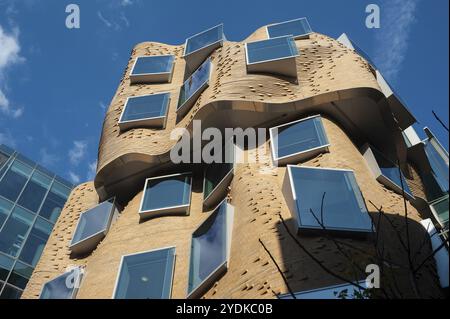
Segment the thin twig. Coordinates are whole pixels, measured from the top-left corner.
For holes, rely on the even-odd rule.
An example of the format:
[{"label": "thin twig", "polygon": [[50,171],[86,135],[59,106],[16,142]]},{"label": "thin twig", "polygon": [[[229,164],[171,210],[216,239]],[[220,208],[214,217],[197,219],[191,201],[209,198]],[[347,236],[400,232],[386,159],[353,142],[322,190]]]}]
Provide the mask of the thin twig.
[{"label": "thin twig", "polygon": [[433,110],[432,112],[434,116],[437,120],[444,128],[448,133],[449,131],[449,129],[443,122],[439,117]]}]

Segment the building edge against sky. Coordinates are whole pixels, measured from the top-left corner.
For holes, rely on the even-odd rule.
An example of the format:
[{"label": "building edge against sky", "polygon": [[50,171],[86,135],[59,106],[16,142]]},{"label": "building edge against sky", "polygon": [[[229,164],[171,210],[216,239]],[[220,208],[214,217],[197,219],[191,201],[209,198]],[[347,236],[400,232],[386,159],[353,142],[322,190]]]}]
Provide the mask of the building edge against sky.
[{"label": "building edge against sky", "polygon": [[[133,50],[123,78],[105,116],[99,148],[97,173],[94,181],[81,184],[73,190],[22,298],[61,298],[65,296],[80,298],[169,298],[283,298],[291,288],[299,298],[343,283],[323,271],[296,243],[291,234],[327,267],[356,284],[367,275],[359,270],[375,262],[374,236],[386,244],[387,253],[395,258],[398,269],[381,274],[386,288],[399,287],[399,295],[393,290],[382,297],[443,297],[448,286],[448,244],[441,248],[445,258],[426,259],[433,249],[431,243],[424,245],[416,239],[429,237],[421,222],[431,219],[441,242],[448,237],[448,154],[428,129],[426,139],[421,141],[412,128],[415,118],[366,55],[345,34],[337,40],[312,31],[303,18],[258,29],[242,42],[227,42],[222,24],[188,38],[195,50],[186,55],[184,47],[151,42],[139,43]],[[276,144],[267,133],[264,142],[267,152],[254,163],[227,165],[214,176],[204,174],[207,164],[172,164],[169,154],[177,142],[169,139],[172,129],[185,128],[192,132],[193,119],[202,119],[202,127],[261,127],[268,130],[279,126]],[[407,252],[391,240],[399,231],[382,218],[377,207],[383,207],[385,216],[396,225],[404,222],[402,215],[407,207],[411,246],[418,264],[425,260],[415,284],[423,294],[414,296],[409,279]],[[141,56],[173,56],[173,66],[164,65],[161,72],[171,71],[170,76],[133,81],[132,71]],[[119,121],[130,97],[146,96],[159,93],[167,94],[163,104],[144,104],[129,110],[136,121],[142,113],[142,119],[124,128]],[[78,287],[58,286],[69,266],[84,270]],[[351,265],[336,248],[330,236],[338,238],[358,266]],[[88,242],[82,254],[70,248],[74,233],[82,234],[80,242]],[[266,251],[271,253],[287,279],[289,289]],[[150,125],[151,115],[164,118],[157,127]],[[273,161],[271,154],[283,154],[283,162]],[[94,220],[86,218],[86,211],[102,217]],[[324,208],[321,224],[312,212],[320,212]],[[157,74],[154,64],[148,72],[141,70],[142,74]],[[203,200],[208,197],[216,199],[205,207]],[[105,201],[109,202],[107,211],[101,210]],[[204,186],[208,184],[208,195],[204,196]],[[278,35],[271,38],[269,30]],[[181,104],[183,112],[176,112]]]},{"label": "building edge against sky", "polygon": [[19,153],[4,145],[0,145],[0,299],[16,299],[20,297],[40,257],[48,238],[73,187],[71,183],[49,171],[45,168],[35,163]]}]

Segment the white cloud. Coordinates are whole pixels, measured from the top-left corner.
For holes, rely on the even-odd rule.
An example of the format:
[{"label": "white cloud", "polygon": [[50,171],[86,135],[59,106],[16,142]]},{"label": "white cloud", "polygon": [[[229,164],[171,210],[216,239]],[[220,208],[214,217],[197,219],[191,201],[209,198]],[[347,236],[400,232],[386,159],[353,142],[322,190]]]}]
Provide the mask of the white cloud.
[{"label": "white cloud", "polygon": [[0,144],[4,144],[14,148],[17,146],[16,140],[15,139],[9,130],[7,130],[3,132],[0,132]]},{"label": "white cloud", "polygon": [[80,179],[79,175],[78,175],[75,173],[71,171],[68,172],[70,173],[68,173],[70,181],[75,184],[79,184],[80,183]]},{"label": "white cloud", "polygon": [[97,160],[94,161],[88,164],[88,167],[87,180],[93,180],[95,177],[97,166]]},{"label": "white cloud", "polygon": [[49,168],[55,165],[60,159],[58,155],[50,153],[46,148],[41,148],[40,151],[40,163],[45,167]]},{"label": "white cloud", "polygon": [[106,110],[107,107],[106,104],[101,101],[100,100],[99,105],[102,110]]},{"label": "white cloud", "polygon": [[379,32],[376,37],[377,47],[375,54],[375,62],[387,79],[393,81],[401,70],[403,62],[407,53],[410,35],[412,27],[416,19],[416,15],[418,4],[420,0],[392,0],[385,1],[381,7],[381,19]]},{"label": "white cloud", "polygon": [[19,54],[20,50],[20,45],[18,39],[19,30],[16,27],[11,34],[6,33],[1,25],[0,26],[0,83],[4,84],[0,86],[0,112],[13,118],[19,118],[23,113],[23,108],[18,108],[12,106],[10,101],[5,93],[6,72],[12,65],[25,61]]},{"label": "white cloud", "polygon": [[73,143],[73,147],[70,149],[68,154],[69,158],[71,164],[77,166],[84,157],[85,157],[87,149],[87,142],[85,141],[74,141]]},{"label": "white cloud", "polygon": [[133,1],[131,0],[121,0],[120,4],[123,6],[128,6],[133,4]]}]

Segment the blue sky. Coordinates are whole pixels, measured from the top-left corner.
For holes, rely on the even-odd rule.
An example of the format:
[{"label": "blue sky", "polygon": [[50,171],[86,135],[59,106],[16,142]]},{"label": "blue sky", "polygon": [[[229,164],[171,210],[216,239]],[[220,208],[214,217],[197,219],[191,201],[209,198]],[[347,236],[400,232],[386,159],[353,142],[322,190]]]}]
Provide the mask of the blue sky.
[{"label": "blue sky", "polygon": [[[0,0],[0,142],[9,145],[52,170],[76,183],[92,179],[97,155],[97,148],[105,109],[114,95],[133,46],[141,41],[154,41],[180,45],[189,36],[222,22],[225,26],[225,34],[229,40],[242,40],[262,25],[306,16],[314,30],[336,38],[344,32],[374,59],[378,67],[418,119],[417,129],[422,135],[422,127],[429,126],[448,150],[448,134],[433,117],[431,110],[436,111],[448,126],[449,82],[449,33],[448,0],[365,0],[265,1],[226,0],[226,2],[204,1],[90,0]],[[81,12],[81,28],[77,30],[65,28],[65,7],[71,3],[79,4]],[[365,25],[365,6],[371,3],[377,3],[381,10],[381,29],[367,29]]]}]

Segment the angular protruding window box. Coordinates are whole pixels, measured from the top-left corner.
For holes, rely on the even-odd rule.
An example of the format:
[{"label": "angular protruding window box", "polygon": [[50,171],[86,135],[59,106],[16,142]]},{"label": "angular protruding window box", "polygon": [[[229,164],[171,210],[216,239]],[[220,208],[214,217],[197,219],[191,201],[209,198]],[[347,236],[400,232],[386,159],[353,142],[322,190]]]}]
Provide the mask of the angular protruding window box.
[{"label": "angular protruding window box", "polygon": [[192,183],[192,177],[191,173],[183,173],[179,174],[175,174],[150,178],[146,179],[139,212],[141,219],[169,215],[188,215],[191,201]]},{"label": "angular protruding window box", "polygon": [[269,129],[270,136],[272,156],[273,161],[279,165],[283,165],[291,163],[297,163],[311,158],[321,153],[328,152],[330,145],[324,129],[321,117],[318,115],[277,126]]},{"label": "angular protruding window box", "polygon": [[200,95],[209,85],[210,76],[211,76],[212,67],[210,59],[207,59],[184,83],[180,90],[180,94],[176,113],[180,117],[184,116],[193,106]]},{"label": "angular protruding window box", "polygon": [[224,199],[211,214],[192,235],[188,288],[188,294],[187,298],[198,298],[219,278],[227,271],[229,262],[234,208]]},{"label": "angular protruding window box", "polygon": [[395,117],[397,121],[399,126],[402,130],[406,129],[418,121],[416,119],[410,111],[406,105],[401,99],[398,94],[396,94],[392,88],[388,83],[377,69],[376,73],[376,77],[378,84],[380,87],[387,100],[392,113]]},{"label": "angular protruding window box", "polygon": [[149,95],[130,97],[127,99],[123,110],[119,120],[119,127],[122,132],[134,128],[148,127],[153,128],[164,128],[166,123],[170,100],[170,93],[158,93]]},{"label": "angular protruding window box", "polygon": [[52,280],[45,283],[40,294],[40,299],[75,299],[77,293],[83,276],[83,269],[80,267],[76,267],[72,269],[57,277]]},{"label": "angular protruding window box", "polygon": [[245,43],[247,71],[250,73],[266,73],[298,78],[297,77],[296,58],[299,54],[293,36],[283,36],[264,40]]},{"label": "angular protruding window box", "polygon": [[324,231],[338,235],[365,237],[375,231],[361,192],[357,184],[353,171],[340,169],[323,168],[300,166],[287,165],[283,186],[283,193],[291,213],[297,224],[299,235],[318,234]]},{"label": "angular protruding window box", "polygon": [[434,201],[430,202],[430,207],[433,214],[435,218],[439,223],[441,227],[442,228],[447,230],[448,232],[449,222],[449,196],[448,194]]},{"label": "angular protruding window box", "polygon": [[274,38],[284,36],[292,36],[296,39],[302,39],[309,38],[309,35],[313,32],[308,22],[307,18],[299,18],[296,19],[279,23],[275,23],[267,26],[266,29],[268,38]]},{"label": "angular protruding window box", "polygon": [[131,84],[163,83],[171,81],[174,65],[175,55],[162,55],[160,56],[143,56],[137,57],[133,66],[130,76],[130,80]]},{"label": "angular protruding window box", "polygon": [[111,225],[118,215],[118,211],[114,198],[101,203],[93,208],[81,214],[69,248],[72,253],[78,255],[86,254],[92,252],[106,235],[108,232]]},{"label": "angular protruding window box", "polygon": [[171,295],[174,270],[175,260],[175,247],[169,247],[123,256],[121,260],[113,294],[113,299],[169,299]]},{"label": "angular protruding window box", "polygon": [[228,186],[229,186],[234,176],[235,166],[237,161],[236,156],[237,156],[236,151],[237,146],[234,144],[232,139],[227,142],[223,151],[223,163],[214,163],[208,164],[205,170],[203,189],[203,205],[204,209],[211,208],[219,203],[226,195]]},{"label": "angular protruding window box", "polygon": [[223,30],[223,23],[216,26],[192,36],[186,39],[184,53],[184,58],[186,63],[188,74],[190,74],[194,71],[210,56],[213,51],[222,46],[224,41],[226,40]]},{"label": "angular protruding window box", "polygon": [[380,152],[366,144],[362,149],[363,155],[376,180],[388,188],[392,190],[401,195],[402,193],[402,183],[405,195],[408,200],[414,200],[414,197],[411,192],[407,183],[407,182],[402,173],[400,173],[398,166],[392,161],[387,158]]},{"label": "angular protruding window box", "polygon": [[[363,290],[356,286],[348,283],[348,284],[335,285],[327,287],[304,291],[294,293],[296,299],[360,299],[361,296],[365,299]],[[284,294],[278,297],[281,299],[293,299],[292,294]],[[360,287],[366,288],[366,281],[364,280],[357,283]]]}]

